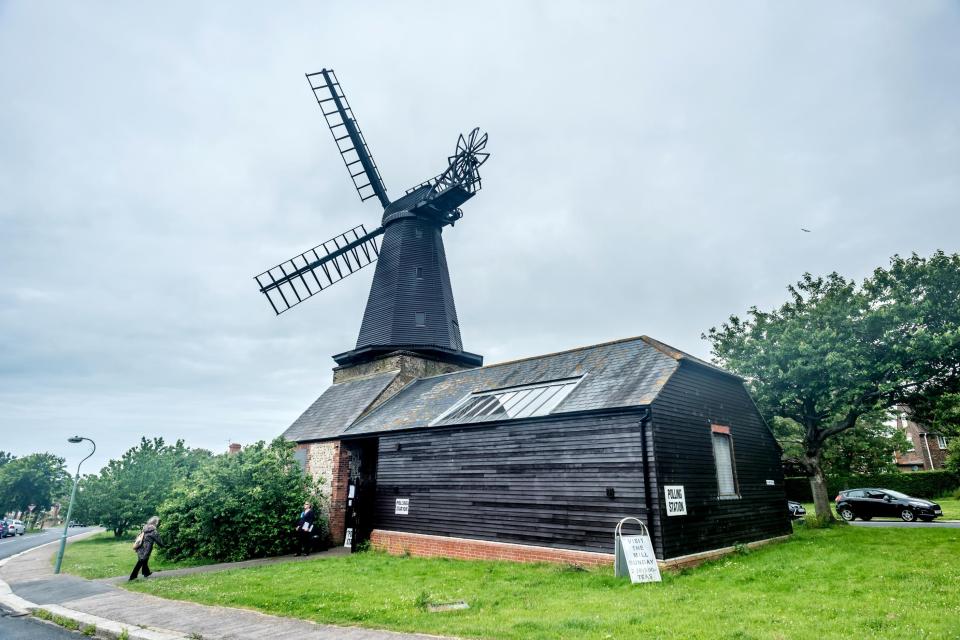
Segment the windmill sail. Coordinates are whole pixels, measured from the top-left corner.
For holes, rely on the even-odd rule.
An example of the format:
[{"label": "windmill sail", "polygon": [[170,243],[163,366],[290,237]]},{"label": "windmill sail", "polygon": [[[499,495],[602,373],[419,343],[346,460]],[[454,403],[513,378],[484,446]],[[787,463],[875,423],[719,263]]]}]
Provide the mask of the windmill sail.
[{"label": "windmill sail", "polygon": [[385,208],[390,202],[377,166],[370,153],[364,137],[357,123],[348,101],[332,69],[324,69],[319,72],[306,75],[309,83],[328,125],[356,189],[362,201],[376,196]]},{"label": "windmill sail", "polygon": [[255,277],[261,292],[266,296],[276,314],[279,315],[362,268],[376,261],[379,254],[377,239],[385,230],[381,227],[368,233],[364,226],[360,225],[266,271]]}]

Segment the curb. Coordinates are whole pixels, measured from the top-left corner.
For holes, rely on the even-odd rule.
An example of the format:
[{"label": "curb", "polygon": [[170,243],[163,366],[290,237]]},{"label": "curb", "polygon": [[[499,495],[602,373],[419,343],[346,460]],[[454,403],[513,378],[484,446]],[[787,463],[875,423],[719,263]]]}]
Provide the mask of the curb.
[{"label": "curb", "polygon": [[[189,637],[179,632],[156,628],[142,628],[66,608],[59,605],[38,605],[16,595],[4,580],[0,577],[0,606],[11,610],[16,614],[27,614],[34,615],[41,610],[58,617],[75,623],[82,629],[94,626],[96,630],[93,637],[109,640],[117,640],[125,635],[130,640],[189,640]],[[59,539],[13,555],[0,561],[0,567],[22,555],[50,545],[59,543]]]}]

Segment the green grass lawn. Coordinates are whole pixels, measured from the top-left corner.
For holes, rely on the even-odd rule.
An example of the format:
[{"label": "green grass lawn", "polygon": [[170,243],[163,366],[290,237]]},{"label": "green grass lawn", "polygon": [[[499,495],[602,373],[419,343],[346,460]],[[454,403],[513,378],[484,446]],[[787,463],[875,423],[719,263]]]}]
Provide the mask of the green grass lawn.
[{"label": "green grass lawn", "polygon": [[960,499],[949,497],[945,497],[936,500],[937,503],[941,505],[943,512],[942,520],[960,520]]},{"label": "green grass lawn", "polygon": [[[128,575],[137,561],[136,553],[132,548],[135,535],[130,535],[118,538],[111,532],[103,532],[92,537],[69,544],[65,552],[61,571],[92,579],[114,577]],[[198,560],[175,562],[165,561],[160,553],[155,550],[150,560],[150,568],[155,571],[196,566],[209,563]]]},{"label": "green grass lawn", "polygon": [[[679,573],[665,574],[663,583],[635,585],[613,577],[611,568],[583,571],[559,566],[394,557],[371,552],[336,558],[136,583],[128,588],[169,598],[239,607],[321,622],[477,638],[597,638],[785,639],[874,638],[960,638],[960,530],[945,528],[915,529],[867,529],[840,525],[829,529],[808,529],[800,524],[792,540],[764,547],[744,555],[735,555]],[[468,601],[469,610],[427,613],[424,602]]]}]

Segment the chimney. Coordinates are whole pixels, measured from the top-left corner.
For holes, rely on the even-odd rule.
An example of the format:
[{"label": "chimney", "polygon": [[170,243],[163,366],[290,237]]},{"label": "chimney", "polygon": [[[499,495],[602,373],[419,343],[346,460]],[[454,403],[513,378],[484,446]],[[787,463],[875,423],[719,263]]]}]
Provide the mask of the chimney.
[{"label": "chimney", "polygon": [[231,443],[228,448],[228,454],[236,454],[240,452],[242,448],[241,444],[237,443]]}]

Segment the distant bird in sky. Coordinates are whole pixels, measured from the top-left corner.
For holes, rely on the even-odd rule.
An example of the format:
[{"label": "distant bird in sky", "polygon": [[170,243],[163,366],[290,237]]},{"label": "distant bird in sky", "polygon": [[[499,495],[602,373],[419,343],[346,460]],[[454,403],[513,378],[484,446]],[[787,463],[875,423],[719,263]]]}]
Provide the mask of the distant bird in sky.
[{"label": "distant bird in sky", "polygon": [[805,228],[801,228],[801,231],[808,233],[811,233],[811,231]]}]

